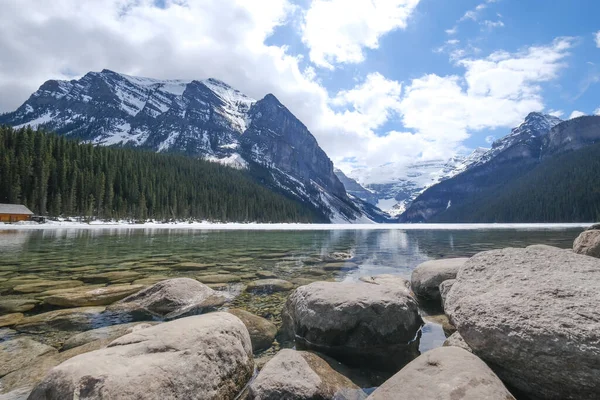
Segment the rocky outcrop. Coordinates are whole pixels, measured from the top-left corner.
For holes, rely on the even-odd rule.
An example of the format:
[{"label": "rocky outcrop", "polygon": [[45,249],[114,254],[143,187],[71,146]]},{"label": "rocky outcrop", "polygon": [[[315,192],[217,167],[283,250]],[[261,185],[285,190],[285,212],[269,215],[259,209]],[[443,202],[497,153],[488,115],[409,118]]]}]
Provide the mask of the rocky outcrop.
[{"label": "rocky outcrop", "polygon": [[2,377],[13,371],[15,371],[31,363],[36,358],[46,354],[56,353],[56,349],[28,338],[18,338],[4,342],[0,342],[0,377]]},{"label": "rocky outcrop", "polygon": [[416,296],[427,301],[441,301],[439,285],[446,280],[454,279],[459,269],[469,258],[451,258],[449,259],[443,259],[427,261],[417,266],[413,271],[411,277],[411,287]]},{"label": "rocky outcrop", "polygon": [[381,386],[369,396],[367,400],[414,399],[461,400],[514,400],[514,398],[495,374],[483,361],[474,355],[462,349],[455,347],[443,347],[428,351],[410,363]]},{"label": "rocky outcrop", "polygon": [[457,327],[459,332],[474,353],[486,361],[507,384],[534,399],[595,399],[600,391],[600,343],[598,333],[600,329],[600,260],[547,246],[536,245],[523,249],[507,249],[490,251],[477,254],[462,267],[446,299],[445,310]]},{"label": "rocky outcrop", "polygon": [[171,319],[185,315],[199,313],[216,308],[224,304],[226,299],[209,287],[193,279],[187,278],[176,278],[163,281],[130,296],[110,306],[107,310],[114,313],[128,313],[141,318],[145,316]]},{"label": "rocky outcrop", "polygon": [[296,337],[296,347],[315,350],[331,356],[349,365],[371,366],[378,369],[389,370],[396,370],[406,362],[407,353],[413,351],[416,344],[414,340],[422,322],[417,309],[417,303],[405,286],[388,284],[345,283],[329,282],[317,282],[297,288],[288,298],[283,315],[285,319],[284,324],[289,327],[288,333]]},{"label": "rocky outcrop", "polygon": [[233,399],[242,390],[252,375],[254,367],[251,344],[247,329],[237,317],[227,313],[212,313],[206,315],[187,317],[134,332],[115,340],[106,348],[72,358],[52,369],[30,395],[29,400],[58,400],[74,398],[98,399],[105,398],[161,400],[166,399]]},{"label": "rocky outcrop", "polygon": [[593,257],[600,258],[600,230],[592,229],[594,230],[587,230],[581,233],[575,240],[573,246],[573,251],[578,254],[581,254]]},{"label": "rocky outcrop", "polygon": [[358,399],[366,397],[362,391],[347,378],[335,370],[324,360],[315,354],[309,352],[284,349],[264,365],[259,374],[249,387],[249,399],[262,400],[278,400],[282,399],[293,400],[334,399]]},{"label": "rocky outcrop", "polygon": [[277,333],[277,327],[272,323],[264,318],[260,317],[241,309],[231,309],[227,311],[239,318],[244,324],[248,330],[251,339],[253,351],[255,352],[267,349],[272,345]]}]

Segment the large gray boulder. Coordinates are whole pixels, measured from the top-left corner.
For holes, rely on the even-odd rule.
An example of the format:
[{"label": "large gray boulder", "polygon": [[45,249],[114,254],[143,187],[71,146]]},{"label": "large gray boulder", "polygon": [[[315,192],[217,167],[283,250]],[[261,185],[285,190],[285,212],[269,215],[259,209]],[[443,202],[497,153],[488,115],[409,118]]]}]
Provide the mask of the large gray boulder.
[{"label": "large gray boulder", "polygon": [[187,278],[176,278],[162,281],[150,287],[140,291],[108,307],[107,311],[118,313],[127,313],[142,316],[147,315],[153,317],[168,319],[176,318],[181,316],[195,314],[214,309],[226,303],[226,298],[207,286],[193,279]]},{"label": "large gray boulder", "polygon": [[277,333],[277,327],[272,323],[266,319],[255,315],[244,310],[238,309],[231,309],[227,311],[239,318],[245,325],[249,332],[254,353],[256,352],[270,348],[274,340]]},{"label": "large gray boulder", "polygon": [[211,313],[204,315],[184,318],[136,331],[113,341],[108,347],[72,358],[52,369],[30,395],[29,400],[96,399],[145,399],[149,400],[170,399],[233,399],[244,387],[253,374],[254,366],[251,343],[247,329],[238,318],[228,313]]},{"label": "large gray boulder", "polygon": [[429,351],[418,357],[387,381],[368,397],[368,400],[384,400],[397,399],[418,400],[422,399],[449,400],[510,400],[514,398],[495,374],[483,361],[474,355],[458,347],[441,347]]},{"label": "large gray boulder", "polygon": [[369,365],[382,370],[397,370],[415,355],[411,353],[418,344],[414,339],[422,323],[417,307],[417,303],[405,285],[393,284],[342,283],[338,282],[317,282],[297,288],[288,298],[282,316],[290,334],[296,338],[296,345],[302,349],[315,350],[333,357],[349,365]]},{"label": "large gray boulder", "polygon": [[335,370],[324,360],[314,353],[284,349],[264,365],[257,377],[249,387],[249,400],[281,400],[344,399],[348,400],[364,398],[364,392],[347,378]]},{"label": "large gray boulder", "polygon": [[468,261],[461,269],[447,297],[445,310],[457,327],[459,332],[474,353],[487,362],[505,382],[532,398],[547,399],[597,399],[600,392],[600,274],[600,260],[553,247],[537,245],[522,249],[510,248],[479,253]]},{"label": "large gray boulder", "polygon": [[81,346],[94,341],[101,340],[113,340],[126,334],[131,333],[134,329],[140,329],[152,326],[156,322],[133,322],[135,323],[130,323],[108,326],[83,332],[77,334],[72,336],[66,340],[61,349],[62,351]]},{"label": "large gray boulder", "polygon": [[422,299],[430,301],[437,301],[441,300],[439,287],[442,282],[450,279],[454,279],[460,267],[464,265],[468,258],[452,258],[450,259],[431,260],[418,265],[413,271],[411,277],[411,287],[416,296]]},{"label": "large gray boulder", "polygon": [[575,240],[573,246],[573,251],[576,253],[598,258],[600,258],[600,230],[596,229],[592,229],[582,232]]}]

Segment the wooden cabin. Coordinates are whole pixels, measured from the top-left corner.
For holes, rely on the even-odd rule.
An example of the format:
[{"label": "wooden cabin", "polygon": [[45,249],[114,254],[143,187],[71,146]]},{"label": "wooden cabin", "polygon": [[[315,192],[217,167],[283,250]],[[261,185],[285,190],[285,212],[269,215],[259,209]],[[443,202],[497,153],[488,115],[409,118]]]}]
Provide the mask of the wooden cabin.
[{"label": "wooden cabin", "polygon": [[0,222],[6,223],[10,223],[22,221],[26,221],[30,220],[33,214],[26,206],[17,204],[0,204]]}]

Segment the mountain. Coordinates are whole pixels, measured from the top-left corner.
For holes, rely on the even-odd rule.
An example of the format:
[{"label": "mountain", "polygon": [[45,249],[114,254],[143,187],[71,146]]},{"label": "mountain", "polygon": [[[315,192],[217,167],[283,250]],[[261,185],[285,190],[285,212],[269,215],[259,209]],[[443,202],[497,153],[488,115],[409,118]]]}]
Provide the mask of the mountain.
[{"label": "mountain", "polygon": [[0,116],[0,123],[18,128],[28,125],[34,128],[38,127],[94,144],[141,148],[158,152],[182,153],[246,170],[260,183],[276,191],[308,204],[332,222],[366,222],[368,218],[347,194],[343,185],[334,173],[331,161],[305,126],[270,93],[261,100],[252,99],[224,83],[214,79],[185,81],[181,80],[160,80],[130,76],[107,70],[88,73],[79,80],[63,81],[51,80],[46,82],[16,111]]},{"label": "mountain", "polygon": [[[428,221],[459,222],[482,221],[495,222],[529,220],[515,208],[509,219],[508,213],[496,214],[489,212],[489,207],[502,197],[507,202],[512,199],[514,205],[519,201],[513,197],[505,198],[509,194],[517,196],[516,186],[520,188],[519,196],[528,193],[521,182],[529,182],[531,195],[547,183],[543,181],[536,182],[529,180],[531,176],[547,176],[548,172],[541,173],[538,171],[548,171],[549,165],[557,166],[556,161],[557,157],[571,154],[584,149],[600,141],[600,117],[581,117],[564,122],[554,117],[537,113],[532,113],[527,116],[522,124],[512,130],[510,134],[496,142],[494,147],[478,163],[459,175],[433,186],[420,195],[400,218],[401,222],[419,222]],[[566,169],[564,165],[557,170],[567,179],[573,180]],[[565,193],[560,193],[557,187],[557,193],[549,198],[560,196],[567,197]],[[553,218],[540,218],[539,221],[549,221]],[[541,203],[540,199],[531,202]],[[540,214],[529,213],[534,217]],[[590,183],[592,187],[598,186]],[[566,183],[561,185],[566,188]]]},{"label": "mountain", "polygon": [[389,163],[373,168],[364,168],[351,171],[350,177],[336,173],[349,193],[381,209],[394,216],[400,215],[415,198],[427,188],[453,176],[465,170],[478,161],[488,149],[478,148],[467,156],[456,156],[450,159],[440,160],[422,161],[409,164]]}]

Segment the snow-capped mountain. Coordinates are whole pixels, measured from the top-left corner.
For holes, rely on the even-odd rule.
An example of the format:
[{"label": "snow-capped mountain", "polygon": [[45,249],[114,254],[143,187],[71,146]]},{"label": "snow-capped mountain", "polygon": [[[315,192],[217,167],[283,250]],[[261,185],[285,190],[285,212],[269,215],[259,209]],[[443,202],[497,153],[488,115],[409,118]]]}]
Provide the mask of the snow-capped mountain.
[{"label": "snow-capped mountain", "polygon": [[439,160],[421,161],[409,164],[389,163],[373,168],[366,168],[356,169],[350,172],[348,177],[342,178],[339,172],[335,172],[345,185],[347,192],[378,207],[393,216],[401,214],[417,196],[429,187],[462,172],[479,161],[480,157],[490,149],[478,148],[466,156],[456,156],[446,160]]},{"label": "snow-capped mountain", "polygon": [[177,152],[199,157],[241,169],[247,169],[263,184],[312,205],[321,214],[333,222],[369,221],[361,210],[348,196],[343,185],[333,171],[333,164],[306,127],[270,93],[261,100],[252,99],[219,80],[161,80],[129,76],[108,70],[88,73],[79,80],[63,81],[51,80],[46,82],[16,111],[0,116],[0,123],[18,127],[41,127],[59,134],[97,144],[138,147],[160,152]]},{"label": "snow-capped mountain", "polygon": [[400,222],[418,222],[427,221],[440,215],[452,207],[457,207],[467,203],[478,193],[504,185],[535,167],[540,161],[548,146],[545,144],[554,131],[559,132],[564,130],[559,128],[567,123],[553,116],[534,112],[528,115],[520,125],[512,129],[508,135],[494,142],[492,148],[483,154],[465,170],[437,184],[430,187],[418,196],[400,217]]}]

